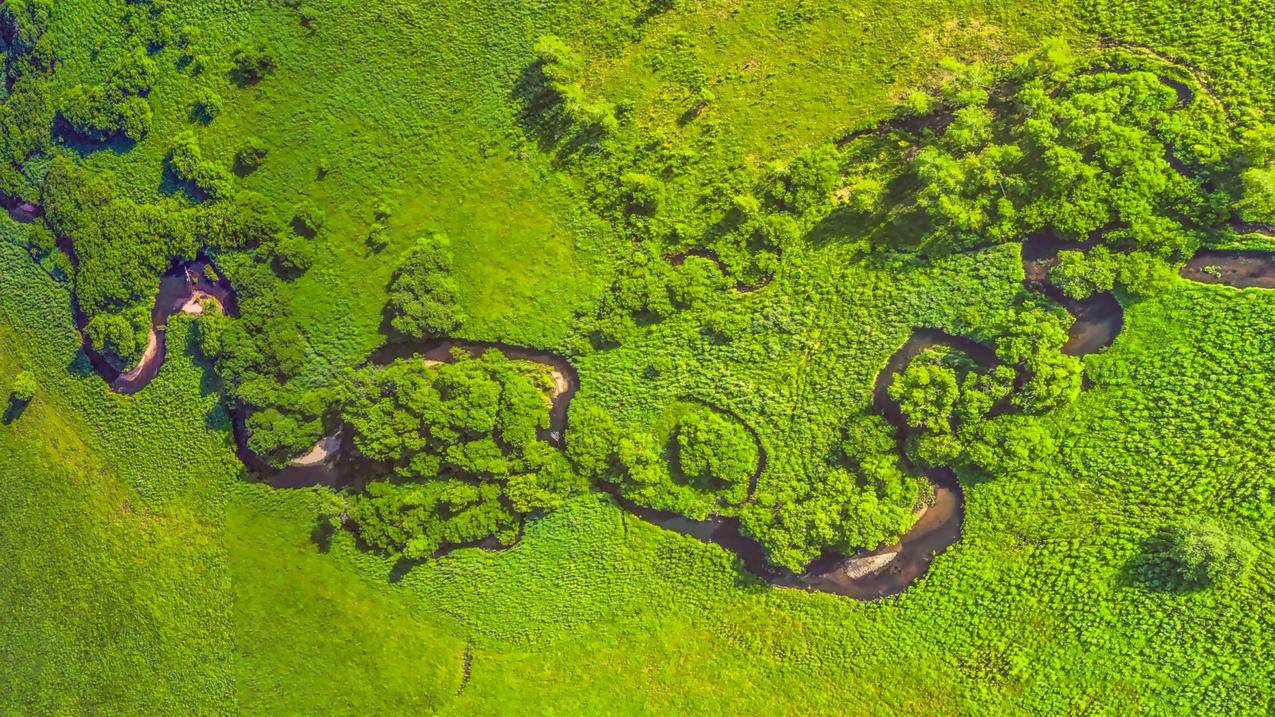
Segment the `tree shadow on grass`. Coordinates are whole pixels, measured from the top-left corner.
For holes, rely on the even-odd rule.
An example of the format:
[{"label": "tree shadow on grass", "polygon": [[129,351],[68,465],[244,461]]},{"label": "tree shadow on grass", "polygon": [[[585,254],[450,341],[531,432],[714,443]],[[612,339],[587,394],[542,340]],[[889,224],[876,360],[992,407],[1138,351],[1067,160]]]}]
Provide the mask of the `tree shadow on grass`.
[{"label": "tree shadow on grass", "polygon": [[330,552],[334,535],[336,529],[332,522],[326,516],[320,515],[316,517],[310,533],[310,540],[316,547],[319,553],[325,554]]},{"label": "tree shadow on grass", "polygon": [[10,395],[7,407],[2,417],[0,417],[0,424],[8,425],[20,417],[30,402],[28,401],[19,400],[16,396]]},{"label": "tree shadow on grass", "polygon": [[131,151],[138,143],[121,132],[117,132],[103,139],[98,139],[84,135],[77,131],[59,114],[55,121],[53,128],[53,136],[59,140],[62,145],[72,150],[81,157],[86,157],[94,153],[105,150],[117,155],[121,155]]},{"label": "tree shadow on grass", "polygon": [[1186,594],[1199,591],[1203,586],[1184,583],[1177,569],[1166,556],[1170,543],[1169,532],[1163,528],[1139,541],[1137,552],[1122,567],[1118,577],[1118,584],[1124,587],[1139,589],[1148,592],[1176,594]]},{"label": "tree shadow on grass", "polygon": [[411,570],[423,561],[411,559],[404,557],[400,557],[393,565],[388,575],[387,579],[390,584],[397,584],[401,582]]},{"label": "tree shadow on grass", "polygon": [[518,123],[529,137],[534,138],[540,151],[554,157],[554,164],[559,167],[575,156],[598,150],[596,143],[605,136],[605,132],[597,126],[583,126],[573,121],[559,96],[550,86],[543,72],[543,63],[537,59],[525,67],[510,93],[510,100],[519,109],[517,117]]},{"label": "tree shadow on grass", "polygon": [[634,20],[635,27],[641,27],[651,20],[671,10],[676,5],[675,0],[649,0],[646,7],[640,12]]},{"label": "tree shadow on grass", "polygon": [[71,360],[67,365],[67,371],[77,378],[83,379],[98,375],[98,370],[94,367],[90,358],[82,347],[76,351]]}]

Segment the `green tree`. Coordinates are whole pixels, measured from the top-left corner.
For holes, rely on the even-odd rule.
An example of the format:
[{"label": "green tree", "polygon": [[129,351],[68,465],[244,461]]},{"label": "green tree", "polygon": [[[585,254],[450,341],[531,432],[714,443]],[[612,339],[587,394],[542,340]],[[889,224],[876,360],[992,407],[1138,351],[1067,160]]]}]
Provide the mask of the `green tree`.
[{"label": "green tree", "polygon": [[138,327],[126,315],[111,313],[99,313],[87,322],[83,331],[93,349],[105,356],[120,368],[134,363],[140,356],[146,342],[146,329]]},{"label": "green tree", "polygon": [[306,236],[292,235],[284,235],[279,238],[274,248],[273,259],[275,265],[285,278],[291,278],[308,271],[315,261],[316,252],[312,242]]},{"label": "green tree", "polygon": [[122,54],[115,64],[111,75],[106,82],[96,85],[78,85],[69,89],[65,95],[60,110],[62,117],[75,132],[90,139],[105,140],[119,134],[135,141],[141,140],[149,129],[152,118],[152,110],[146,98],[156,73],[155,64],[143,47],[137,47]]},{"label": "green tree", "polygon": [[1245,170],[1241,176],[1244,195],[1237,205],[1244,219],[1251,221],[1270,222],[1275,220],[1275,164],[1265,167],[1255,167]]},{"label": "green tree", "polygon": [[475,541],[493,535],[505,542],[513,538],[519,517],[528,512],[555,507],[587,484],[561,453],[536,435],[548,425],[548,400],[535,378],[538,368],[508,359],[496,350],[476,359],[458,350],[450,363],[430,365],[418,359],[402,359],[386,366],[370,366],[355,373],[343,405],[343,416],[352,430],[357,453],[388,468],[396,482],[373,481],[365,494],[352,499],[350,517],[365,542],[384,551],[419,558],[447,544]]},{"label": "green tree", "polygon": [[556,95],[567,118],[578,127],[597,130],[603,133],[613,132],[619,126],[614,105],[604,101],[588,99],[580,82],[583,64],[578,55],[557,35],[543,35],[536,40],[535,52],[547,89]]},{"label": "green tree", "polygon": [[176,135],[168,153],[168,163],[174,174],[192,184],[201,192],[214,199],[230,197],[234,190],[233,181],[229,172],[220,165],[205,158],[193,132],[188,130]]},{"label": "green tree", "polygon": [[1105,246],[1099,245],[1087,252],[1072,250],[1063,250],[1058,253],[1058,263],[1050,270],[1050,280],[1071,298],[1079,300],[1095,294],[1112,290],[1119,275],[1119,264],[1110,249]]},{"label": "green tree", "polygon": [[1172,570],[1182,585],[1188,587],[1204,587],[1237,579],[1245,574],[1256,558],[1256,549],[1244,539],[1229,534],[1210,522],[1192,519],[1169,528],[1165,534],[1165,543],[1160,555],[1166,566]]},{"label": "green tree", "polygon": [[275,69],[276,64],[273,52],[264,41],[257,39],[250,41],[246,41],[235,47],[231,53],[231,60],[233,64],[232,79],[237,83],[242,85],[258,83]]},{"label": "green tree", "polygon": [[748,481],[757,465],[758,455],[755,443],[745,428],[736,421],[715,411],[704,410],[691,413],[683,417],[676,429],[677,464],[684,478],[701,490],[718,491],[729,503],[740,503],[747,497]]},{"label": "green tree", "polygon": [[24,404],[32,400],[36,393],[38,386],[34,373],[30,371],[21,371],[14,378],[11,389],[11,399],[18,403]]},{"label": "green tree", "polygon": [[244,140],[240,147],[236,150],[235,159],[235,165],[238,172],[251,172],[258,168],[264,160],[268,153],[268,149],[263,140],[253,135]]},{"label": "green tree", "polygon": [[591,478],[604,475],[614,468],[617,460],[616,452],[619,445],[621,434],[609,412],[594,403],[572,402],[570,418],[570,429],[566,434],[566,447],[567,455],[580,471]]},{"label": "green tree", "polygon": [[292,225],[295,231],[302,236],[309,237],[315,236],[325,223],[325,214],[311,199],[305,198],[295,207],[292,221]]},{"label": "green tree", "polygon": [[830,206],[832,199],[832,193],[839,179],[839,157],[835,147],[830,144],[821,144],[798,155],[778,175],[772,191],[775,200],[784,208],[799,214],[818,208]]},{"label": "green tree", "polygon": [[464,321],[464,315],[456,305],[459,293],[457,284],[452,274],[452,255],[446,235],[436,234],[420,238],[407,254],[394,275],[389,290],[388,308],[391,316],[391,326],[400,333],[413,338],[424,338],[443,335],[459,326]]},{"label": "green tree", "polygon": [[913,362],[904,372],[896,374],[888,389],[889,397],[896,401],[911,426],[947,432],[950,428],[950,418],[959,396],[959,386],[956,374],[952,368],[942,365]]},{"label": "green tree", "polygon": [[196,92],[196,96],[190,107],[190,115],[205,123],[209,122],[217,116],[223,108],[224,103],[220,95],[208,88],[202,87]]}]

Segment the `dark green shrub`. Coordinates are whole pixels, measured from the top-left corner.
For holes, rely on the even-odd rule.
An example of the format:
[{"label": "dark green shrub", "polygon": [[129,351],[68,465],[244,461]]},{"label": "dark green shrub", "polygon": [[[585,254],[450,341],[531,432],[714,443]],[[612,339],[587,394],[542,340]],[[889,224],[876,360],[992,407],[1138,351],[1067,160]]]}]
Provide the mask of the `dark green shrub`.
[{"label": "dark green shrub", "polygon": [[263,79],[275,69],[276,65],[273,51],[263,40],[257,39],[242,42],[232,50],[230,57],[233,67],[230,78],[239,85],[255,84]]},{"label": "dark green shrub", "polygon": [[302,200],[295,208],[292,220],[292,228],[299,234],[306,237],[314,237],[322,227],[325,221],[325,214],[313,201],[307,198]]},{"label": "dark green shrub", "polygon": [[268,149],[263,140],[254,136],[247,137],[236,151],[235,158],[235,165],[237,169],[246,173],[253,171],[261,165],[268,153]]},{"label": "dark green shrub", "polygon": [[152,120],[152,110],[145,96],[149,91],[156,71],[154,63],[143,48],[138,47],[123,54],[117,61],[111,76],[105,83],[90,86],[78,85],[70,89],[65,96],[60,111],[68,126],[79,135],[95,140],[108,140],[117,134],[135,141],[142,139],[148,131]]},{"label": "dark green shrub", "polygon": [[403,335],[420,338],[442,335],[456,328],[465,318],[456,304],[458,297],[458,287],[451,273],[453,259],[446,235],[436,234],[418,239],[415,246],[408,252],[394,275],[390,286],[388,305],[392,327]]},{"label": "dark green shrub", "polygon": [[11,400],[20,403],[25,404],[33,399],[38,389],[38,384],[34,374],[30,371],[21,371],[15,377],[11,386]]},{"label": "dark green shrub", "polygon": [[1238,579],[1246,573],[1256,558],[1256,549],[1245,540],[1227,533],[1214,524],[1205,521],[1192,519],[1167,529],[1164,533],[1164,544],[1159,556],[1165,567],[1171,570],[1184,587],[1205,587]]}]

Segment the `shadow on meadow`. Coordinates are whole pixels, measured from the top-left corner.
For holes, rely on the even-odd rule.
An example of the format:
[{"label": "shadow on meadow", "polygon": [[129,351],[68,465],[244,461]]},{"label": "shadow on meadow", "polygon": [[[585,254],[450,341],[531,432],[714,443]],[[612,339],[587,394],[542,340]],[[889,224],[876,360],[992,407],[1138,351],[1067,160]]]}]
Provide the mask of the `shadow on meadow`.
[{"label": "shadow on meadow", "polygon": [[19,400],[15,395],[10,395],[6,409],[2,417],[0,417],[0,424],[7,425],[20,418],[30,401],[26,400]]},{"label": "shadow on meadow", "polygon": [[1208,521],[1187,520],[1179,524],[1163,527],[1139,542],[1138,551],[1123,567],[1120,577],[1121,584],[1151,592],[1181,594],[1197,592],[1216,585],[1239,580],[1246,574],[1256,558],[1256,549],[1244,538],[1229,533]]}]

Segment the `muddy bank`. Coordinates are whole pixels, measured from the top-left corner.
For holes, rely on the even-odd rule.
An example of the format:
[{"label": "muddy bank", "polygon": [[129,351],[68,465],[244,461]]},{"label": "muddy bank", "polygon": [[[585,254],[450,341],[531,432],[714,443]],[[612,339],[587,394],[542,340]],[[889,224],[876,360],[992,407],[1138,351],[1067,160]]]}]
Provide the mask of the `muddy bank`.
[{"label": "muddy bank", "polygon": [[95,350],[84,333],[88,318],[73,296],[72,309],[75,323],[82,336],[82,347],[92,366],[107,382],[112,391],[123,394],[132,394],[144,388],[160,372],[166,356],[166,329],[169,318],[180,313],[195,315],[203,311],[202,301],[209,301],[219,310],[230,315],[237,315],[234,294],[225,278],[218,274],[212,280],[206,275],[206,268],[216,272],[208,258],[200,257],[195,260],[176,264],[161,276],[151,314],[147,342],[139,361],[127,370],[123,372],[104,356]]},{"label": "muddy bank", "polygon": [[[909,587],[928,570],[934,559],[960,539],[964,515],[964,495],[956,475],[949,469],[938,469],[925,472],[934,490],[934,499],[910,530],[895,545],[883,546],[874,551],[849,558],[833,555],[818,559],[811,564],[801,579],[803,586],[815,591],[835,593],[861,600],[871,600],[898,594]],[[860,577],[854,577],[856,564],[879,556],[888,560],[882,570]]]},{"label": "muddy bank", "polygon": [[310,452],[280,470],[272,466],[249,447],[244,411],[237,408],[230,411],[236,455],[245,467],[260,477],[263,482],[275,488],[301,488],[319,486],[335,489],[348,488],[360,491],[370,477],[385,474],[387,470],[358,456],[351,443],[350,432],[342,426],[331,434],[322,438]]},{"label": "muddy bank", "polygon": [[[1085,250],[1097,245],[1098,237],[1079,243],[1062,242],[1048,232],[1034,235],[1023,242],[1021,252],[1024,274],[1024,286],[1044,294],[1067,309],[1075,319],[1063,348],[1064,353],[1080,356],[1095,352],[1113,343],[1123,327],[1123,308],[1112,292],[1104,292],[1078,301],[1067,296],[1049,280],[1049,272],[1057,263],[1060,249]],[[1239,287],[1275,288],[1275,253],[1258,250],[1203,249],[1199,250],[1185,263],[1180,272],[1183,277],[1195,281]],[[1275,233],[1275,227],[1257,223],[1244,223],[1233,219],[1232,228],[1241,233]]]},{"label": "muddy bank", "polygon": [[1181,276],[1190,280],[1213,284],[1222,284],[1243,288],[1249,287],[1275,289],[1275,253],[1255,250],[1233,250],[1201,249],[1187,261],[1181,270]]},{"label": "muddy bank", "polygon": [[[719,545],[736,554],[748,572],[774,585],[833,593],[866,600],[900,593],[927,569],[933,557],[959,538],[963,503],[959,485],[951,471],[934,471],[928,476],[934,487],[935,502],[924,510],[915,526],[896,544],[848,557],[829,554],[813,562],[802,575],[769,564],[764,547],[743,533],[736,518],[716,518],[695,522],[678,514],[648,509],[624,498],[615,487],[603,487],[624,508],[645,521]],[[318,442],[311,451],[281,470],[275,469],[249,448],[244,412],[231,410],[232,425],[238,459],[271,486],[279,488],[322,486],[360,490],[369,478],[385,474],[385,468],[363,459],[353,450],[351,432],[341,427]],[[162,276],[152,314],[152,341],[142,361],[127,373],[114,372],[101,357],[95,362],[114,390],[128,394],[144,387],[159,371],[165,355],[164,335],[167,321],[176,312],[197,310],[199,298],[208,298],[225,310],[233,310],[234,295],[221,276],[214,282],[204,275],[205,259],[176,265]],[[453,349],[476,355],[496,349],[513,359],[549,366],[553,383],[550,393],[550,421],[540,438],[561,445],[570,402],[579,387],[579,372],[563,357],[550,352],[502,343],[443,339],[430,341],[386,344],[371,355],[369,362],[381,364],[412,357],[441,362],[453,360]],[[995,360],[989,348],[967,339],[925,330],[916,332],[879,374],[874,396],[883,395],[892,375],[926,347],[945,342],[965,350],[981,361]],[[766,452],[754,428],[741,420],[758,444],[760,465],[750,478],[750,496],[766,463]],[[907,429],[901,422],[896,423],[903,438]],[[896,407],[887,414],[901,419]],[[855,571],[866,564],[871,569]]]},{"label": "muddy bank", "polygon": [[[197,315],[203,313],[205,300],[227,315],[238,316],[238,311],[234,291],[209,257],[201,252],[191,261],[175,261],[160,277],[151,312],[146,344],[136,364],[124,371],[94,349],[84,332],[89,319],[81,307],[75,291],[71,291],[71,307],[73,322],[81,336],[81,346],[92,367],[107,383],[110,389],[116,393],[131,394],[141,390],[158,374],[166,356],[166,330],[168,319],[175,314]],[[0,202],[13,220],[22,223],[30,223],[44,216],[45,210],[41,205],[0,194]],[[72,243],[66,236],[57,236],[55,245],[69,260],[73,273],[78,272],[79,260]]]},{"label": "muddy bank", "polygon": [[[912,528],[895,544],[851,556],[829,553],[813,561],[800,573],[772,565],[767,559],[765,549],[755,540],[744,533],[738,519],[733,517],[714,517],[697,521],[673,512],[652,509],[635,503],[621,495],[617,486],[608,484],[599,486],[627,512],[645,521],[703,542],[720,546],[737,557],[746,573],[773,586],[829,593],[864,601],[897,595],[912,585],[929,567],[935,556],[942,553],[959,538],[963,516],[963,498],[958,481],[951,471],[944,470],[928,476],[933,484],[935,499]],[[887,562],[864,575],[855,577],[855,566],[891,554]]]},{"label": "muddy bank", "polygon": [[[325,486],[333,489],[348,485],[352,479],[362,474],[347,456],[353,455],[353,451],[346,450],[344,426],[340,427],[332,434],[323,438],[305,455],[296,459],[283,469],[277,470],[266,465],[246,446],[246,432],[241,423],[236,433],[237,454],[241,451],[250,455],[250,459],[246,460],[244,455],[239,456],[247,465],[249,460],[258,461],[257,471],[268,485],[277,488],[297,488],[313,486]],[[243,440],[238,439],[240,435],[244,436]]]},{"label": "muddy bank", "polygon": [[1176,97],[1175,109],[1182,109],[1187,107],[1194,102],[1195,96],[1194,90],[1184,82],[1165,75],[1157,75],[1159,81],[1174,90]]},{"label": "muddy bank", "polygon": [[147,385],[159,372],[166,358],[166,329],[169,318],[175,314],[197,315],[202,312],[202,301],[208,301],[224,313],[234,310],[234,296],[224,278],[218,275],[216,280],[209,279],[205,272],[211,265],[207,259],[201,258],[178,265],[162,276],[151,316],[151,326],[146,347],[139,362],[128,371],[120,373],[108,383],[113,391],[127,394],[134,393]]},{"label": "muddy bank", "polygon": [[1091,237],[1087,242],[1063,242],[1050,232],[1040,232],[1024,240],[1021,249],[1024,277],[1023,284],[1028,289],[1043,293],[1071,313],[1075,320],[1069,330],[1068,339],[1062,348],[1063,353],[1078,356],[1094,353],[1112,344],[1123,328],[1123,308],[1112,292],[1103,292],[1078,301],[1068,296],[1049,280],[1049,272],[1058,263],[1058,252],[1063,249],[1086,250],[1096,245],[1100,237]]}]

